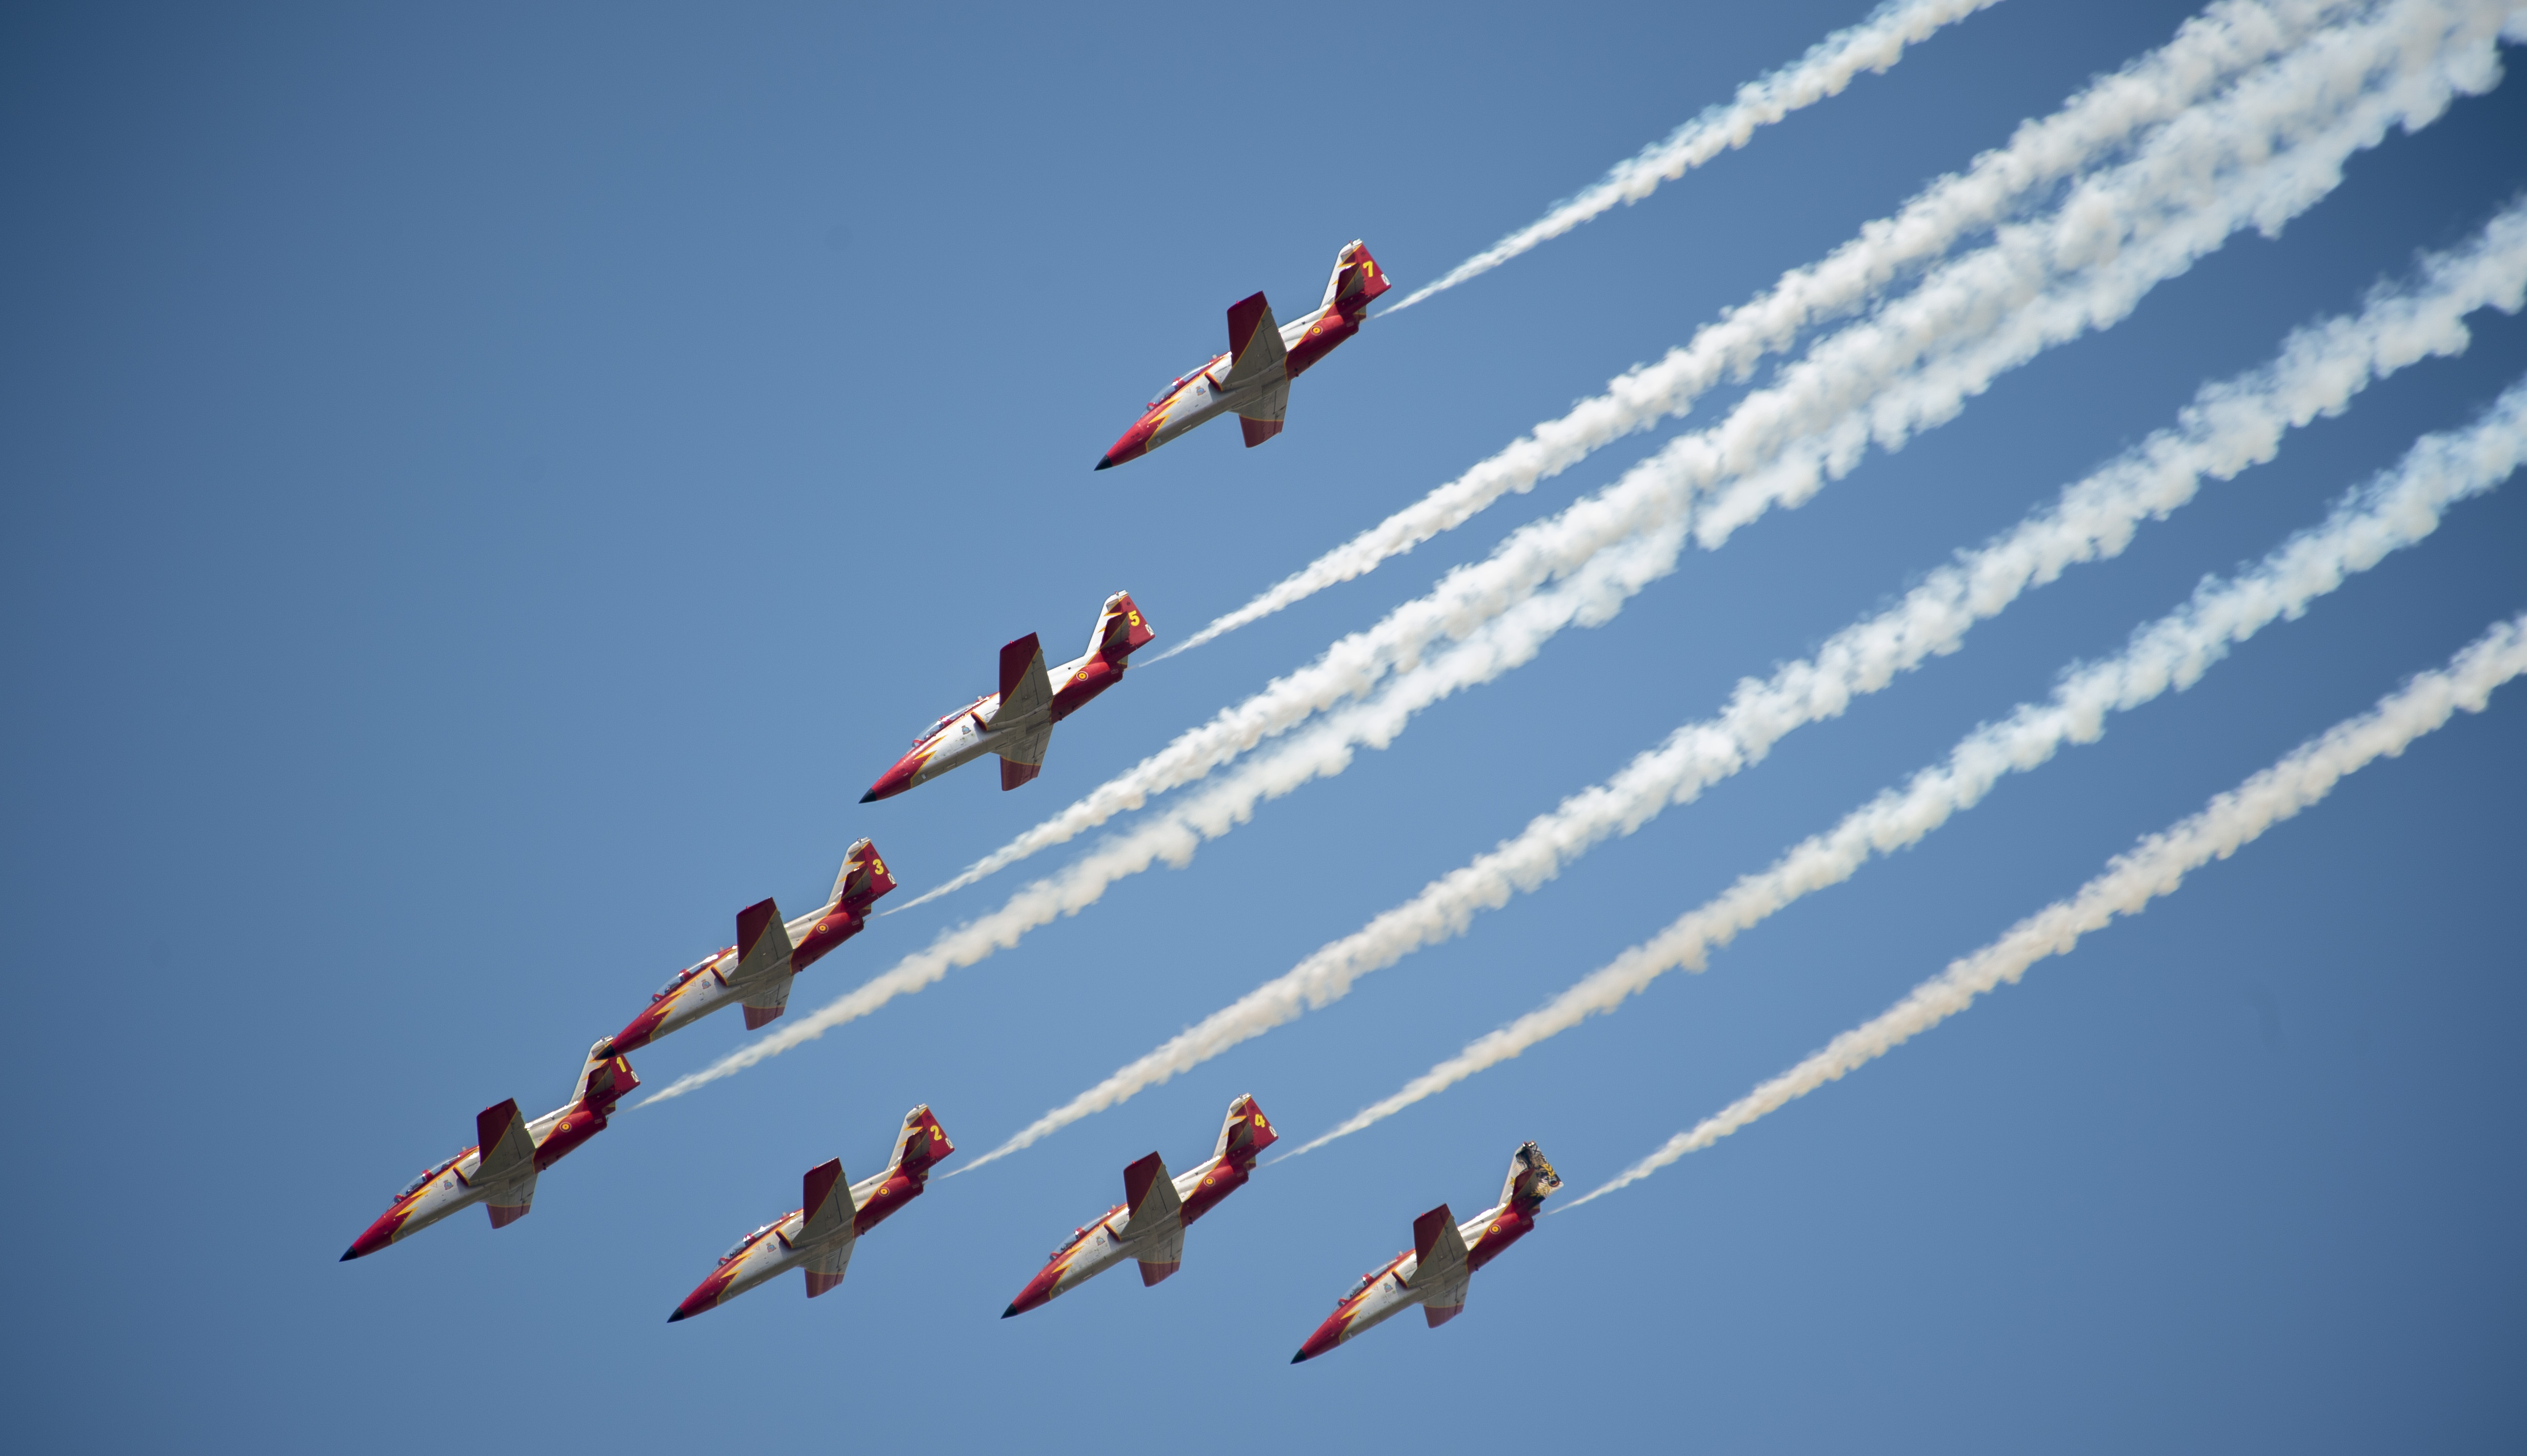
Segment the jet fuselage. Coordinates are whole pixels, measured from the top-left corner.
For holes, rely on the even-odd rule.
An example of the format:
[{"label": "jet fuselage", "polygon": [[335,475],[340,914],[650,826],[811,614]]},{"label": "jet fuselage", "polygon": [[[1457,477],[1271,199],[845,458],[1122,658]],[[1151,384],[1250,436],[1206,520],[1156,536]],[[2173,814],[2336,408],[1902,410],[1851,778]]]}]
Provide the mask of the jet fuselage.
[{"label": "jet fuselage", "polygon": [[1173,1273],[1179,1262],[1183,1230],[1251,1180],[1257,1156],[1278,1138],[1251,1095],[1232,1102],[1216,1153],[1196,1168],[1171,1180],[1180,1210],[1154,1217],[1136,1228],[1131,1207],[1119,1203],[1091,1225],[1077,1230],[1006,1308],[1004,1319],[1038,1308],[1128,1258],[1144,1262],[1144,1283],[1154,1283]]},{"label": "jet fuselage", "polygon": [[[479,1179],[484,1153],[480,1143],[431,1168],[405,1187],[342,1256],[344,1261],[367,1256],[517,1184],[518,1180]],[[533,1144],[532,1170],[525,1173],[525,1200],[532,1200],[534,1177],[605,1129],[609,1114],[619,1099],[640,1084],[627,1060],[593,1054],[571,1102],[524,1125]],[[493,1228],[503,1227],[526,1213],[527,1201],[492,1208]],[[514,1116],[514,1099],[478,1117],[479,1128],[503,1109]]]},{"label": "jet fuselage", "polygon": [[819,1296],[841,1282],[851,1244],[924,1192],[929,1171],[955,1150],[926,1104],[907,1114],[893,1159],[884,1172],[847,1187],[852,1210],[847,1230],[840,1220],[822,1237],[809,1226],[813,1209],[802,1207],[749,1233],[721,1257],[717,1268],[668,1317],[671,1324],[701,1314],[791,1270],[805,1268],[808,1298]]}]

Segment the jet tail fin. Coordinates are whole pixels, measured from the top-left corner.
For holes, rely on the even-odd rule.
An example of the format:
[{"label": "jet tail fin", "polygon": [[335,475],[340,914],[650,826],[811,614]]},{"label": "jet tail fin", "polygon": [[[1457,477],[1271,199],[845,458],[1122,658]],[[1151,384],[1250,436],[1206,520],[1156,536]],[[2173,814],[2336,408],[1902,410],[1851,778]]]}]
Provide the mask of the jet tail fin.
[{"label": "jet tail fin", "polygon": [[1355,240],[1340,249],[1321,306],[1354,317],[1391,287],[1391,282],[1361,240]]},{"label": "jet tail fin", "polygon": [[1515,1205],[1529,1213],[1563,1184],[1550,1164],[1542,1156],[1535,1142],[1529,1139],[1514,1154],[1500,1199],[1502,1206]]},{"label": "jet tail fin", "polygon": [[605,1053],[612,1039],[600,1039],[592,1048],[575,1086],[573,1102],[606,1110],[641,1084],[626,1057]]},{"label": "jet tail fin", "polygon": [[1091,650],[1112,665],[1121,667],[1132,652],[1154,639],[1154,633],[1128,592],[1119,591],[1106,599],[1093,636]]},{"label": "jet tail fin", "polygon": [[918,1177],[953,1154],[954,1147],[929,1106],[922,1103],[905,1114],[888,1168]]},{"label": "jet tail fin", "polygon": [[877,900],[898,886],[870,838],[862,837],[851,846],[841,867],[830,901],[856,914],[862,913]]},{"label": "jet tail fin", "polygon": [[1277,1132],[1273,1130],[1251,1094],[1242,1094],[1230,1103],[1214,1148],[1214,1155],[1235,1166],[1250,1167],[1254,1158],[1277,1139]]}]

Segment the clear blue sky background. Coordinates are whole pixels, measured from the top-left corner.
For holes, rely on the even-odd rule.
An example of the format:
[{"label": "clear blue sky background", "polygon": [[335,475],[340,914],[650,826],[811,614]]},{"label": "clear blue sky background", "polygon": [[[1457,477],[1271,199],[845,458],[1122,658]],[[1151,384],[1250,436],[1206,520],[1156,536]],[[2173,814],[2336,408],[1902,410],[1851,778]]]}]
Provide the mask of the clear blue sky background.
[{"label": "clear blue sky background", "polygon": [[[877,1170],[902,1111],[928,1101],[968,1156],[1714,707],[2253,363],[2290,328],[2459,239],[2527,181],[2527,81],[2355,161],[2346,186],[2275,241],[2248,236],[2155,293],[2129,323],[2007,377],[1955,421],[1427,715],[1392,749],[877,1017],[706,1092],[620,1117],[496,1235],[470,1212],[382,1255],[335,1262],[396,1188],[503,1096],[541,1113],[665,976],[765,893],[803,908],[872,833],[911,893],[1654,448],[1634,439],[1377,574],[1203,651],[1137,672],[1057,737],[1043,778],[1004,795],[987,765],[877,806],[854,802],[920,726],[992,683],[994,649],[1026,630],[1083,638],[1099,599],[1126,586],[1177,637],[1819,255],[1926,181],[2169,34],[2189,5],[2011,0],[1640,205],[1371,327],[1300,384],[1286,434],[1246,452],[1216,425],[1142,462],[1091,473],[1152,389],[1206,357],[1259,286],[1287,318],[1364,236],[1408,287],[1438,273],[1838,25],[1864,3],[1117,8],[18,8],[0,23],[0,591],[6,591],[5,917],[15,964],[3,1233],[15,1251],[4,1392],[14,1445],[39,1450],[1477,1449],[1513,1440],[1703,1451],[2517,1450],[2527,1428],[2517,1027],[2526,705],[2516,687],[2310,815],[1897,1054],[1640,1187],[1558,1221],[1477,1278],[1467,1318],[1433,1333],[1411,1318],[1296,1369],[1285,1363],[1359,1271],[1407,1243],[1422,1208],[1486,1203],[1522,1138],[1585,1188],[2527,601],[2526,483],[1959,820],[1623,1011],[1356,1138],[1268,1170],[1193,1232],[1182,1275],[1146,1291],[1118,1271],[1046,1311],[997,1318],[1047,1251],[1156,1147],[1180,1169],[1207,1153],[1223,1105],[1251,1090],[1286,1130],[1315,1132],[1556,989],[2277,540],[2527,369],[2527,324],[2495,318],[2469,356],[2411,370],[1973,642],[1336,1006],[971,1178],[939,1183],[861,1247],[843,1290],[809,1304],[795,1280],[671,1329],[664,1317],[735,1235],[793,1206],[804,1169]],[[806,975],[796,1004],[821,1004],[1017,880],[877,924]],[[748,1034],[723,1015],[635,1057],[654,1087]]]}]

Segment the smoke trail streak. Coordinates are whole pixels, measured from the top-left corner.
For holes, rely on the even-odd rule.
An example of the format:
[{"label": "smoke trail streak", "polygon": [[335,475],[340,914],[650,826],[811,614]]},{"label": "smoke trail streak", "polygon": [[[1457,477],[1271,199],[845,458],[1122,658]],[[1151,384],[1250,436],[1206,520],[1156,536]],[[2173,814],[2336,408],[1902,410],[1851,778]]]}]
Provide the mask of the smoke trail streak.
[{"label": "smoke trail streak", "polygon": [[2076,94],[2050,117],[2022,124],[2006,146],[1978,156],[1964,173],[1938,177],[1891,216],[1872,222],[1823,261],[1784,273],[1773,286],[1697,331],[1690,342],[1609,382],[1607,390],[1529,433],[1160,654],[1183,652],[1352,578],[1472,518],[1507,493],[1522,493],[1608,444],[1688,411],[1700,394],[1728,378],[1744,378],[1763,358],[1786,348],[1810,326],[1849,314],[1962,239],[1988,229],[2059,181],[2089,170],[2245,72],[2295,48],[2316,29],[2360,8],[2359,0],[2217,0],[2161,47]]},{"label": "smoke trail streak", "polygon": [[2070,953],[2084,935],[2144,910],[2150,901],[2174,892],[2190,872],[2230,856],[2273,826],[2320,802],[2341,779],[2446,725],[2455,711],[2483,713],[2495,688],[2527,672],[2527,614],[2497,624],[2442,670],[2420,675],[2370,712],[2345,722],[2210,802],[2204,810],[2144,840],[2077,891],[2021,922],[1993,943],[1953,963],[1882,1015],[1835,1037],[1828,1046],[1666,1144],[1561,1211],[1567,1212],[1632,1183],[1868,1063],[1970,1006],[1981,995],[2017,980],[2038,960]]},{"label": "smoke trail streak", "polygon": [[1570,199],[1557,203],[1541,218],[1455,267],[1444,276],[1381,311],[1381,317],[1413,305],[1472,278],[1623,204],[1633,204],[1726,151],[1744,147],[1758,128],[1841,92],[1863,70],[1882,74],[1900,60],[1907,46],[1921,42],[1939,29],[1996,3],[2000,0],[1888,0],[1860,23],[1830,34],[1795,62],[1741,86],[1730,103],[1711,105],[1665,139],[1613,168],[1600,181]]},{"label": "smoke trail streak", "polygon": [[[2462,0],[2398,0],[2368,24],[2328,32],[2158,131],[2130,161],[2082,182],[2047,220],[2002,229],[1990,246],[1938,268],[1912,295],[1820,344],[1772,385],[1749,395],[1714,429],[1678,438],[1603,489],[1512,533],[1487,559],[1452,570],[1430,591],[1194,729],[912,903],[921,904],[1145,805],[1151,795],[1185,785],[1345,699],[1369,695],[1390,672],[1413,670],[1435,641],[1477,636],[1494,619],[1573,573],[1592,605],[1575,619],[1593,625],[1612,615],[1605,584],[1586,580],[1591,557],[1628,536],[1652,536],[1672,569],[1685,515],[1714,482],[1762,468],[1804,436],[1872,409],[1903,376],[1981,335],[1970,374],[1941,370],[1934,388],[1897,393],[1876,427],[1882,441],[1949,417],[1994,374],[2128,314],[2142,294],[2250,224],[2270,230],[2330,192],[2348,154],[2376,143],[2392,126],[2426,126],[2457,91],[2482,91],[2500,78],[2499,56],[2490,39],[2500,9]],[[1761,500],[1738,491],[1726,498],[1729,529],[1754,518]],[[1766,478],[1802,502],[1822,483],[1814,475]],[[1714,549],[1729,532],[1703,527],[1695,538]],[[1511,666],[1533,655],[1530,645],[1498,654]],[[1838,476],[1856,463],[1846,452],[1828,462]]]},{"label": "smoke trail streak", "polygon": [[2487,305],[2514,314],[2527,299],[2527,202],[2501,212],[2467,249],[2423,260],[2415,285],[2374,290],[2361,313],[2295,330],[2270,364],[2234,379],[2204,386],[2178,421],[2063,491],[2057,501],[2008,532],[1934,573],[1894,606],[1836,633],[1812,658],[1779,668],[1767,680],[1744,679],[1719,716],[1681,727],[1606,781],[1573,794],[1501,844],[1135,1061],[1034,1123],[971,1167],[1018,1149],[1348,994],[1357,980],[1428,944],[1467,932],[1475,915],[1541,886],[1601,840],[1636,830],[1671,805],[1690,802],[1712,783],[1760,762],[1779,739],[1800,726],[1840,715],[1854,698],[1888,686],[1897,675],[1960,647],[1970,628],[2073,565],[2117,557],[2144,520],[2161,519],[2191,501],[2203,477],[2226,479],[2274,456],[2287,430],[2341,411],[2368,384],[2425,358],[2459,354],[2471,340],[2463,317]]},{"label": "smoke trail streak", "polygon": [[[1961,299],[1934,275],[1914,294],[1855,330],[1879,341],[1800,361],[1776,387],[1748,396],[1713,435],[1685,436],[1604,491],[1514,533],[1487,561],[1453,572],[1432,591],[1186,738],[1216,729],[1222,749],[1280,715],[1283,727],[1371,687],[1386,671],[1413,669],[1376,701],[1325,720],[1188,804],[1106,841],[977,920],[952,929],[852,991],[672,1083],[642,1104],[679,1095],[788,1050],[1015,943],[1029,930],[1095,902],[1111,883],[1162,860],[1181,867],[1200,844],[1249,818],[1256,803],[1345,768],[1360,742],[1380,745],[1401,728],[1401,713],[1526,661],[1561,625],[1605,621],[1631,594],[1675,566],[1691,502],[1713,480],[1762,467],[1777,447],[1867,405],[1874,389],[1934,352],[1944,336],[1979,328],[2011,335],[2019,359],[2123,317],[2144,292],[2250,222],[2270,229],[2330,192],[2348,154],[2379,142],[2390,127],[2426,126],[2457,93],[2487,90],[2501,75],[2494,36],[2502,12],[2481,0],[2391,0],[2376,21],[2327,33],[2165,128],[2130,162],[2078,187],[2049,225],[2005,229],[1991,249],[2055,256],[2082,304],[2064,307],[2044,298]],[[1441,635],[1462,639],[1435,662],[1413,659]],[[1996,368],[2012,355],[1986,349],[1977,357]],[[1535,594],[1563,575],[1573,578],[1540,602]],[[2022,285],[2032,276],[2021,266],[2005,273]],[[1707,548],[1726,537],[1696,532]]]},{"label": "smoke trail streak", "polygon": [[2091,743],[2103,734],[2104,717],[2189,686],[2233,647],[2276,620],[2298,617],[2311,602],[2385,557],[2433,533],[2449,505],[2491,489],[2527,461],[2527,379],[2512,385],[2479,423],[2462,431],[2422,436],[2396,469],[2346,497],[2323,526],[2292,538],[2246,575],[2227,583],[2207,579],[2186,606],[2140,630],[2122,655],[2070,673],[2044,705],[2024,705],[2009,719],[1967,734],[1947,758],[1795,847],[1518,1020],[1482,1037],[1290,1156],[1367,1128],[1599,1014],[1609,1014],[1672,969],[1705,970],[1709,953],[1808,894],[1843,881],[1872,859],[1911,845],[1983,799],[2005,774],[2037,768],[2066,744]]}]

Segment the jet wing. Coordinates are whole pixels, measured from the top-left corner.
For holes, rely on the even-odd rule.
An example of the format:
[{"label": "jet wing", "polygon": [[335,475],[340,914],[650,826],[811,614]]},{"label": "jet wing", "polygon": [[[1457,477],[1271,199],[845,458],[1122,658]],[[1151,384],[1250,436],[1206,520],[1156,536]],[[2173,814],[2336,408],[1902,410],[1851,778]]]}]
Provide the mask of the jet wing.
[{"label": "jet wing", "polygon": [[842,1283],[856,1241],[847,1240],[827,1250],[821,1251],[802,1262],[808,1297],[814,1298]]},{"label": "jet wing", "polygon": [[1134,1250],[1145,1287],[1161,1281],[1178,1271],[1181,1263],[1184,1231],[1180,1221],[1162,1237],[1144,1244],[1135,1244]]},{"label": "jet wing", "polygon": [[1006,791],[1035,778],[1039,773],[1049,746],[1051,727],[1047,726],[1000,748],[1002,786]]},{"label": "jet wing", "polygon": [[534,1136],[513,1098],[478,1113],[478,1167],[468,1180],[472,1185],[488,1189],[486,1201],[492,1226],[497,1229],[524,1217],[531,1209],[537,1175]]},{"label": "jet wing", "polygon": [[1054,697],[1038,634],[1031,633],[1003,647],[1000,660],[1000,702],[992,724],[1018,727],[1024,720],[1049,708]]},{"label": "jet wing", "polygon": [[1285,379],[1265,390],[1257,400],[1238,409],[1245,445],[1251,448],[1276,435],[1282,430],[1289,393],[1289,382]]},{"label": "jet wing", "polygon": [[[1046,718],[1054,697],[1038,635],[1031,633],[1003,647],[1001,655],[1001,705],[994,716],[993,727],[1020,728],[1031,718]],[[1048,718],[1036,728],[995,747],[1002,760],[1002,787],[1006,791],[1033,779],[1040,771],[1048,746],[1052,726]]]},{"label": "jet wing", "polygon": [[1125,1231],[1127,1236],[1136,1238],[1162,1230],[1161,1226],[1171,1222],[1180,1230],[1181,1201],[1160,1154],[1155,1152],[1126,1167],[1124,1177],[1129,1219]]},{"label": "jet wing", "polygon": [[1447,1205],[1443,1204],[1415,1220],[1417,1266],[1408,1285],[1421,1294],[1427,1322],[1434,1327],[1462,1310],[1470,1283],[1469,1250]]},{"label": "jet wing", "polygon": [[801,1265],[805,1269],[808,1297],[815,1297],[841,1283],[856,1242],[855,1208],[839,1158],[808,1171],[802,1179],[801,1228],[793,1243],[815,1250]]},{"label": "jet wing", "polygon": [[1227,313],[1231,366],[1219,386],[1224,392],[1266,379],[1267,376],[1286,367],[1286,353],[1279,328],[1264,293],[1260,291],[1231,306]]},{"label": "jet wing", "polygon": [[737,923],[740,958],[737,968],[726,978],[740,992],[748,1029],[757,1029],[782,1015],[794,977],[794,946],[774,899],[768,898],[739,913]]}]

